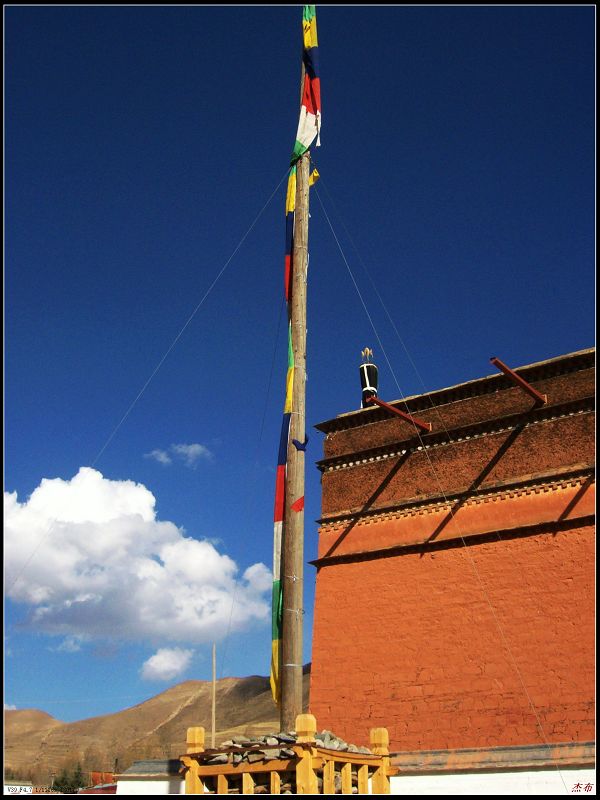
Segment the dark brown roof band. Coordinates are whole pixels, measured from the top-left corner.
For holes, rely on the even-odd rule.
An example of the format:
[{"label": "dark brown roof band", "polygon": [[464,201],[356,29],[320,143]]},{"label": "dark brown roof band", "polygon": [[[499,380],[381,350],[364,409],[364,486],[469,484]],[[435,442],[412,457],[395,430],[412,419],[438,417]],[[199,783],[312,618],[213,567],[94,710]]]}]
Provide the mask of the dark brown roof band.
[{"label": "dark brown roof band", "polygon": [[[514,387],[510,379],[503,374],[496,374],[437,390],[407,397],[403,400],[391,401],[389,405],[398,405],[412,414],[432,409],[438,406],[464,399],[471,398]],[[595,348],[590,348],[532,364],[515,368],[529,383],[594,367],[595,363]],[[332,419],[316,424],[315,428],[325,433],[344,430],[389,418],[385,410],[377,408],[366,408],[342,414]]]},{"label": "dark brown roof band", "polygon": [[590,396],[552,405],[539,406],[524,412],[498,417],[423,435],[418,437],[409,431],[406,439],[399,439],[376,448],[372,448],[319,460],[315,463],[319,470],[324,471],[332,466],[346,464],[350,461],[354,464],[366,458],[382,456],[399,449],[415,450],[423,446],[431,446],[452,444],[457,438],[473,437],[479,434],[495,432],[512,428],[518,425],[544,421],[565,414],[585,413],[595,411],[595,397]]}]

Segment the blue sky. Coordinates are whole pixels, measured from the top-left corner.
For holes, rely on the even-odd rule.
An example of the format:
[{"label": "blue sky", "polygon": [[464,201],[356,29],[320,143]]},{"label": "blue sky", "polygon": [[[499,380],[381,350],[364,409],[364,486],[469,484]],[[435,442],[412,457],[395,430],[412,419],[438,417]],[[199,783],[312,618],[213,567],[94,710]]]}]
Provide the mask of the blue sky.
[{"label": "blue sky", "polygon": [[[5,704],[41,708],[66,722],[131,706],[180,680],[211,677],[210,646],[216,638],[219,675],[268,674],[270,649],[269,596],[274,481],[286,364],[282,303],[285,176],[298,120],[301,7],[17,7],[5,8],[5,513],[11,518],[5,553]],[[518,366],[594,345],[595,186],[594,7],[360,7],[317,6],[323,107],[322,146],[312,152],[322,177],[311,194],[308,342],[307,427],[360,406],[358,367],[363,346],[374,348],[383,399],[429,391],[492,373],[490,355]],[[306,499],[306,561],[316,556],[321,435],[313,430],[309,442]],[[306,566],[305,661],[309,661],[315,569]],[[385,349],[385,359],[320,203],[322,202]]]}]

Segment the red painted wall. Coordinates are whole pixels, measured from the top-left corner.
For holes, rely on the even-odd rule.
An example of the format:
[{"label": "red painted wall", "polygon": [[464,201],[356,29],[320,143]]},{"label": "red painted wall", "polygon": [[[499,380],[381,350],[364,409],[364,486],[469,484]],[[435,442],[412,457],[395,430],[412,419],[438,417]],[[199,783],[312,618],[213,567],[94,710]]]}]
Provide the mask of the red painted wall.
[{"label": "red painted wall", "polygon": [[[388,726],[392,750],[475,747],[593,740],[594,630],[594,530],[587,527],[554,535],[543,534],[439,551],[340,564],[320,571],[315,609],[310,707],[319,724],[354,743],[367,745],[370,727]],[[544,734],[540,733],[527,693],[540,719]]]},{"label": "red painted wall", "polygon": [[[394,461],[324,472],[324,516],[321,532],[314,615],[310,707],[320,729],[328,728],[352,743],[367,744],[371,727],[387,726],[392,750],[478,747],[592,740],[595,734],[593,702],[594,694],[594,486],[591,477],[559,483],[558,474],[593,462],[593,414],[559,415],[554,420],[530,426],[486,477],[496,494],[488,503],[476,489],[433,546],[424,543],[446,512],[431,506],[408,513],[403,498],[419,498],[414,488],[423,470],[423,453],[409,457],[377,500],[383,510],[394,506],[394,512],[340,521],[335,515],[362,505]],[[483,470],[505,433],[435,449],[445,490],[459,490]],[[336,452],[353,456],[345,435],[364,452],[372,438],[381,446],[380,424],[393,443],[388,420],[335,432]],[[573,385],[581,396],[593,394],[593,380],[576,372],[570,385],[563,363],[554,388],[551,375],[546,378],[544,388],[557,404]],[[534,474],[542,475],[532,490],[514,486]],[[477,400],[470,399],[470,421],[476,421]],[[489,396],[483,404],[490,419]],[[502,481],[515,484],[503,491]]]}]

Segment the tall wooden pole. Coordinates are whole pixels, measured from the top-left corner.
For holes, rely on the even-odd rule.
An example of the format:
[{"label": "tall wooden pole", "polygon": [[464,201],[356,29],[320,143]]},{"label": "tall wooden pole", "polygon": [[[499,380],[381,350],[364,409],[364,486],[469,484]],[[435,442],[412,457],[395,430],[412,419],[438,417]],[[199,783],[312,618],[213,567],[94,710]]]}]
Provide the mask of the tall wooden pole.
[{"label": "tall wooden pole", "polygon": [[211,731],[212,737],[211,741],[213,750],[215,748],[216,730],[216,644],[213,642],[212,651],[212,720]]},{"label": "tall wooden pole", "polygon": [[290,317],[294,366],[293,390],[286,476],[286,503],[281,572],[283,603],[280,725],[283,731],[294,730],[296,716],[302,713],[303,597],[304,519],[303,503],[305,487],[305,454],[292,443],[294,439],[299,442],[305,442],[306,326],[307,273],[308,259],[309,177],[310,155],[307,151],[297,163],[294,238],[292,265],[292,291]]}]

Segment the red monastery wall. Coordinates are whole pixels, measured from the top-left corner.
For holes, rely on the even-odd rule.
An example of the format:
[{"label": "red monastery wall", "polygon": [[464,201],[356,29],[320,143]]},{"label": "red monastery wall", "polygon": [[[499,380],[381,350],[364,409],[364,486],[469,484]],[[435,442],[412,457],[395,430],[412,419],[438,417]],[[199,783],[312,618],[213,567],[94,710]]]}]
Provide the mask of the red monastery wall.
[{"label": "red monastery wall", "polygon": [[375,408],[350,414],[317,426],[327,434],[323,469],[323,517],[321,521],[313,635],[310,707],[319,724],[356,743],[366,743],[370,727],[388,726],[393,750],[478,747],[590,740],[594,738],[593,694],[594,676],[594,352],[585,351],[518,370],[549,402],[535,409],[532,400],[501,374],[407,401],[411,412],[433,423],[434,431],[418,439],[410,425]]}]

